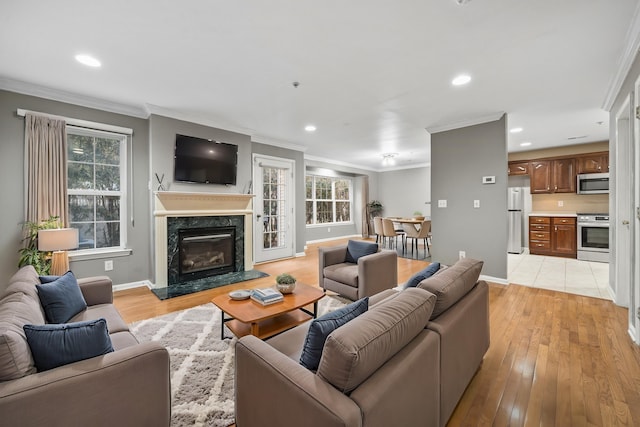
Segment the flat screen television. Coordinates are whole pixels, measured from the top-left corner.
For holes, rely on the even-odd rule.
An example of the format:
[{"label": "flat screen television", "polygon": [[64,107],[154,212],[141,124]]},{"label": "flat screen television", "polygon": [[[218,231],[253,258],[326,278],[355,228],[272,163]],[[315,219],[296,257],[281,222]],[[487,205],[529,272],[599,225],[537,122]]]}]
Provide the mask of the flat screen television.
[{"label": "flat screen television", "polygon": [[176,134],[174,162],[174,180],[180,182],[232,185],[236,185],[238,145]]}]

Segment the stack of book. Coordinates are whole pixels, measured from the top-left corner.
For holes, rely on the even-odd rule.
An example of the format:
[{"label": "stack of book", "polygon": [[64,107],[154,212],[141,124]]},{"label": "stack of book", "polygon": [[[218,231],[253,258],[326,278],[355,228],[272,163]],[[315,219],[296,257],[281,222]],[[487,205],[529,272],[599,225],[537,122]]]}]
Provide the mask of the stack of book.
[{"label": "stack of book", "polygon": [[251,295],[251,299],[263,305],[267,305],[282,301],[284,300],[283,294],[276,290],[272,288],[266,288],[264,289],[254,289]]}]

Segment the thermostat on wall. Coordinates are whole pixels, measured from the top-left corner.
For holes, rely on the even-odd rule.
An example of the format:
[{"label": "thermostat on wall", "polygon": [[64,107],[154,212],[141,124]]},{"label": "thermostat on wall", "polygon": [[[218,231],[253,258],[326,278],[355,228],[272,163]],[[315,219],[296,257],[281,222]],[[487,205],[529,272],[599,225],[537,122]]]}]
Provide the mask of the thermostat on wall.
[{"label": "thermostat on wall", "polygon": [[495,184],[496,180],[495,181],[495,176],[483,176],[482,179],[482,183],[485,184]]}]

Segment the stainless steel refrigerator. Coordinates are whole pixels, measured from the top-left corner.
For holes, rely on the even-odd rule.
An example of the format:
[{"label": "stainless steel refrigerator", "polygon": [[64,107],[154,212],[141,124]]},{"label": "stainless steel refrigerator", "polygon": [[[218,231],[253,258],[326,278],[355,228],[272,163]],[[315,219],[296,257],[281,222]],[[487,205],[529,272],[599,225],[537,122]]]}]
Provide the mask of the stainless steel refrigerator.
[{"label": "stainless steel refrigerator", "polygon": [[508,188],[508,244],[507,249],[509,253],[519,254],[523,252],[522,247],[522,229],[524,196],[522,188]]}]

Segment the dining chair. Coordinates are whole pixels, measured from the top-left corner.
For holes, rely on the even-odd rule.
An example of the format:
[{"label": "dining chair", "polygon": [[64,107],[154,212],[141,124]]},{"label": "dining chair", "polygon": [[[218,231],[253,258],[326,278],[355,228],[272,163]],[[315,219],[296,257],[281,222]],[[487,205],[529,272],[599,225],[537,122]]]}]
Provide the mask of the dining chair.
[{"label": "dining chair", "polygon": [[413,239],[412,244],[412,254],[415,245],[416,252],[419,252],[418,245],[419,240],[424,240],[425,252],[425,258],[430,251],[429,240],[431,234],[431,220],[424,220],[420,225],[419,231],[413,224],[403,224],[403,228],[406,234],[406,239]]},{"label": "dining chair", "polygon": [[383,232],[383,246],[385,238],[393,238],[393,240],[389,240],[389,247],[392,248],[394,242],[397,247],[397,237],[401,235],[396,231],[392,220],[387,218],[382,218]]},{"label": "dining chair", "polygon": [[383,238],[383,228],[382,217],[375,217],[373,218],[374,224],[374,232],[376,236],[376,243],[379,243],[379,239]]}]

